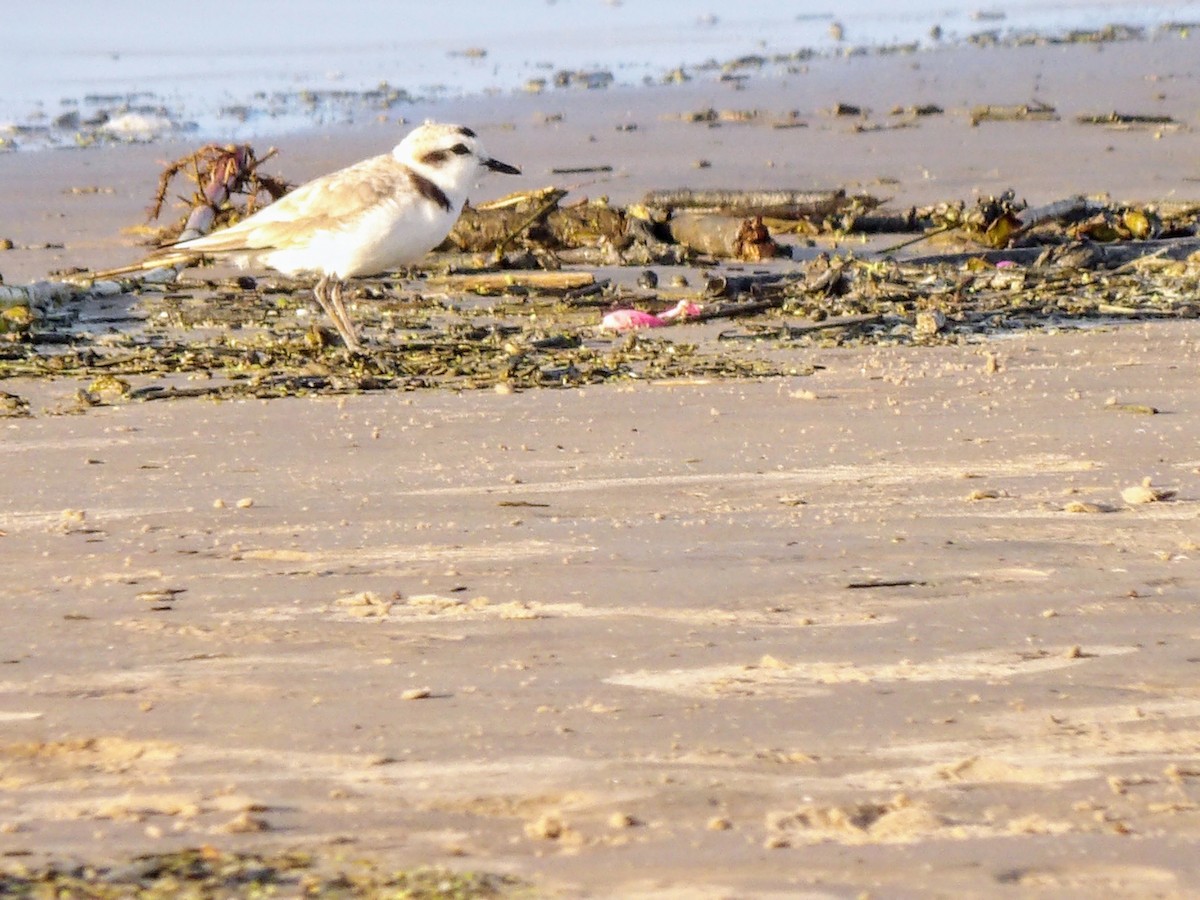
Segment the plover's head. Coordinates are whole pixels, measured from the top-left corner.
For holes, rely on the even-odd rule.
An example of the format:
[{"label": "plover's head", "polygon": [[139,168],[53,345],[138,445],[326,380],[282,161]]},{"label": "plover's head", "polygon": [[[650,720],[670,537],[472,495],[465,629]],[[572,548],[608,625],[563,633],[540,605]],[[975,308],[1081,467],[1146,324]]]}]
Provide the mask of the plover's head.
[{"label": "plover's head", "polygon": [[484,170],[520,175],[520,169],[491,158],[484,152],[474,131],[461,125],[428,122],[409,133],[394,149],[393,155],[420,175],[430,180],[447,193],[464,193]]}]

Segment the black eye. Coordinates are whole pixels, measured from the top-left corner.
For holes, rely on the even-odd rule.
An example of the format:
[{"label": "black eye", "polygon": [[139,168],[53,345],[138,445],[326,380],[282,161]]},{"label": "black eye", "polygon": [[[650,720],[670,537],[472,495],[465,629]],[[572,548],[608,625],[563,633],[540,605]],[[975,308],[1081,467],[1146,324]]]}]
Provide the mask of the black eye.
[{"label": "black eye", "polygon": [[454,144],[449,150],[456,155],[468,155],[472,151],[463,143]]}]

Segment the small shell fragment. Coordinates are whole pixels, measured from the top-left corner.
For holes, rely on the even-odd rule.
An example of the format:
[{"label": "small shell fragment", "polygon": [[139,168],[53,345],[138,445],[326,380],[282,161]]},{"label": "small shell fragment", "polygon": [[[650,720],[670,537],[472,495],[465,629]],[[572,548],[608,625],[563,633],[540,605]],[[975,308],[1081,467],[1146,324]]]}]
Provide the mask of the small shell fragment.
[{"label": "small shell fragment", "polygon": [[1157,502],[1167,501],[1175,497],[1177,490],[1156,488],[1152,486],[1150,477],[1145,477],[1141,484],[1123,489],[1121,493],[1122,499],[1128,504],[1133,505]]},{"label": "small shell fragment", "polygon": [[617,829],[624,829],[636,826],[639,822],[633,816],[623,812],[618,811],[611,814],[608,818],[608,824],[610,828]]},{"label": "small shell fragment", "polygon": [[271,830],[265,819],[253,815],[248,811],[244,811],[231,820],[214,828],[215,832],[230,834],[243,834],[261,832]]},{"label": "small shell fragment", "polygon": [[528,823],[523,827],[527,836],[534,839],[555,840],[562,836],[565,829],[564,823],[558,816],[551,813],[543,815],[536,820]]},{"label": "small shell fragment", "polygon": [[1105,408],[1113,411],[1126,412],[1139,415],[1156,415],[1160,412],[1158,408],[1147,404],[1125,403],[1117,403],[1111,397],[1109,402],[1105,402]]},{"label": "small shell fragment", "polygon": [[999,499],[1001,495],[999,491],[994,489],[976,489],[966,496],[966,500],[970,502],[985,500]]},{"label": "small shell fragment", "polygon": [[359,618],[379,618],[388,616],[393,605],[392,601],[384,598],[374,592],[368,591],[363,591],[334,600],[334,605],[343,609],[349,615]]}]

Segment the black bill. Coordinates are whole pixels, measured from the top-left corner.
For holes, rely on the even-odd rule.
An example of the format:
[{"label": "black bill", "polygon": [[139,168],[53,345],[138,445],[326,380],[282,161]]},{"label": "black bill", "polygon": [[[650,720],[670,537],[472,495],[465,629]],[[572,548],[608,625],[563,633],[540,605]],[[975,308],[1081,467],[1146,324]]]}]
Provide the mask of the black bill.
[{"label": "black bill", "polygon": [[513,166],[494,159],[489,158],[483,161],[483,165],[489,170],[508,174],[521,174],[521,170]]}]

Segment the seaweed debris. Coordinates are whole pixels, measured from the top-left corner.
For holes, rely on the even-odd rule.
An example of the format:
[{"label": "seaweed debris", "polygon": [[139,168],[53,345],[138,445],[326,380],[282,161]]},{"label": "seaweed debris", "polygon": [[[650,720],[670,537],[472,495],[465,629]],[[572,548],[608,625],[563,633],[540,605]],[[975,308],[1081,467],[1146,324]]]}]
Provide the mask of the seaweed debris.
[{"label": "seaweed debris", "polygon": [[[807,351],[817,347],[978,342],[1011,330],[1199,316],[1200,206],[1193,204],[1121,204],[1078,197],[1031,209],[1009,192],[972,203],[945,202],[905,211],[888,210],[873,198],[752,192],[656,192],[628,208],[585,200],[566,205],[560,189],[511,196],[470,212],[423,270],[355,282],[346,299],[371,342],[371,354],[356,358],[335,345],[320,325],[303,283],[284,278],[184,279],[154,271],[122,279],[75,276],[72,281],[0,286],[0,378],[75,378],[81,385],[72,412],[98,405],[187,397],[266,397],[435,388],[503,391],[576,386],[619,380],[768,377],[812,372]],[[742,260],[688,246],[677,226],[685,219],[722,235],[749,231],[778,251]],[[599,327],[606,312],[626,308],[657,316],[684,301],[699,312],[648,333],[612,335]],[[848,254],[843,245],[881,235],[904,241]],[[10,416],[28,414],[18,397],[7,404]],[[916,256],[914,244],[933,242],[935,251]]]},{"label": "seaweed debris", "polygon": [[429,868],[388,872],[363,864],[329,872],[311,854],[296,852],[265,854],[232,852],[206,846],[198,848],[139,856],[122,864],[102,865],[49,863],[35,868],[17,864],[0,871],[0,896],[21,898],[66,897],[112,900],[137,896],[142,899],[187,897],[196,900],[257,896],[307,896],[328,898],[403,897],[415,900],[478,900],[518,895],[525,886],[510,876]]},{"label": "seaweed debris", "polygon": [[185,180],[191,183],[191,196],[179,198],[189,210],[182,219],[155,232],[151,240],[156,245],[206,233],[214,228],[225,227],[253,213],[259,206],[265,193],[269,201],[278,199],[289,191],[289,184],[281,178],[261,173],[259,167],[278,153],[272,147],[259,159],[250,145],[225,145],[209,144],[166,165],[160,176],[155,196],[147,212],[148,221],[159,217],[172,183],[181,172],[186,172]]}]

